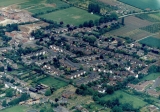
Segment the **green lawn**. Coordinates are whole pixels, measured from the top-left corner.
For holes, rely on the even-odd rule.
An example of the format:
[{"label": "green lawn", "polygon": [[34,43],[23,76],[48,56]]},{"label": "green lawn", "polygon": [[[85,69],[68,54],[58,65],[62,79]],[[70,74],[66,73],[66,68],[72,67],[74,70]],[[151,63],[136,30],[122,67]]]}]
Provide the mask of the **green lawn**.
[{"label": "green lawn", "polygon": [[160,39],[153,37],[150,37],[143,39],[139,41],[142,45],[143,44],[153,47],[157,47],[160,48]]},{"label": "green lawn", "polygon": [[120,1],[135,7],[142,9],[151,8],[149,9],[155,10],[160,9],[160,1],[158,0],[118,0]]},{"label": "green lawn", "polygon": [[27,107],[20,105],[16,105],[18,106],[14,106],[3,110],[0,110],[0,112],[26,112],[27,111]]},{"label": "green lawn", "polygon": [[96,15],[88,13],[87,11],[74,7],[72,7],[65,9],[61,10],[46,14],[39,16],[42,18],[44,18],[50,20],[56,21],[58,22],[63,21],[65,25],[66,24],[70,24],[77,25],[82,24],[86,21],[99,19],[100,17]]},{"label": "green lawn", "polygon": [[128,103],[133,104],[134,109],[135,108],[139,108],[144,106],[148,103],[145,102],[141,99],[140,99],[136,96],[128,94],[122,91],[115,91],[117,92],[113,92],[115,93],[111,95],[106,95],[106,96],[101,98],[101,99],[106,100],[113,100],[114,98],[118,98],[121,103]]},{"label": "green lawn", "polygon": [[143,81],[146,80],[155,80],[156,78],[160,76],[160,73],[154,73],[150,74],[146,76],[142,79]]},{"label": "green lawn", "polygon": [[39,81],[39,83],[41,83],[49,86],[53,86],[57,89],[61,88],[62,87],[67,86],[67,83],[58,79],[56,79],[52,77],[48,77],[46,78],[45,78]]}]

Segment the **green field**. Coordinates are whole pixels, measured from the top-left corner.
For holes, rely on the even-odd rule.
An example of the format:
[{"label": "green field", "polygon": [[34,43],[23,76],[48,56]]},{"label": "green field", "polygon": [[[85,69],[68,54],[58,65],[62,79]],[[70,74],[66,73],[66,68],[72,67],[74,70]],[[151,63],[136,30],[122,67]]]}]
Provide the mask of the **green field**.
[{"label": "green field", "polygon": [[27,0],[0,0],[0,7],[3,6],[1,7],[11,5],[24,2]]},{"label": "green field", "polygon": [[155,10],[160,9],[160,0],[119,0],[119,1],[130,5],[136,7],[140,9],[144,9],[149,8],[153,10]]},{"label": "green field", "polygon": [[20,105],[16,105],[18,106],[14,106],[3,110],[0,110],[0,112],[26,112],[27,111],[27,107]]},{"label": "green field", "polygon": [[62,8],[67,7],[68,7],[70,6],[66,3],[59,0],[26,0],[28,1],[18,4],[19,5],[21,9],[25,9],[34,14],[39,13],[44,13],[48,11],[52,11],[53,10]]},{"label": "green field", "polygon": [[139,41],[139,43],[147,45],[151,47],[156,47],[160,48],[160,39],[153,37],[150,37],[143,39]]},{"label": "green field", "polygon": [[46,78],[45,78],[39,81],[39,83],[41,83],[49,86],[56,87],[54,88],[58,89],[62,87],[67,86],[67,83],[58,79],[56,79],[52,77],[48,77]]},{"label": "green field", "polygon": [[87,11],[74,7],[70,7],[72,8],[69,8],[61,10],[46,14],[40,16],[41,18],[45,18],[46,19],[56,21],[58,22],[63,21],[65,25],[66,24],[70,24],[77,25],[82,24],[86,21],[99,19],[100,17],[96,15],[88,13]]},{"label": "green field", "polygon": [[146,80],[154,80],[158,77],[160,76],[160,73],[152,73],[146,76],[142,79],[143,81]]},{"label": "green field", "polygon": [[143,100],[138,98],[137,96],[131,95],[122,91],[115,91],[117,92],[113,92],[115,93],[111,95],[105,95],[107,96],[100,98],[107,101],[108,100],[112,100],[116,98],[118,98],[121,103],[128,103],[133,104],[134,109],[135,108],[139,108],[145,106],[147,103],[143,101]]}]

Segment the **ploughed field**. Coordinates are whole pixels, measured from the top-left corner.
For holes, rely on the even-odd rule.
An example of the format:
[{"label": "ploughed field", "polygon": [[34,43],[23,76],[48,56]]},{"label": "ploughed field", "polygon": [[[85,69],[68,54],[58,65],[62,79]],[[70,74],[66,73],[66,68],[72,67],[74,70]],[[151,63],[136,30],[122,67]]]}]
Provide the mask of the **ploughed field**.
[{"label": "ploughed field", "polygon": [[141,9],[147,9],[156,10],[160,9],[160,0],[119,0],[119,1],[127,4],[138,8]]}]

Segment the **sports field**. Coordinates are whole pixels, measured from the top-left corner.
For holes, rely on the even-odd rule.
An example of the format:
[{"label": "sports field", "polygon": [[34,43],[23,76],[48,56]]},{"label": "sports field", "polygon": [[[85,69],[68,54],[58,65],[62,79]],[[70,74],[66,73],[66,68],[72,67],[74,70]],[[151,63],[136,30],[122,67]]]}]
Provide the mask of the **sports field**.
[{"label": "sports field", "polygon": [[130,5],[136,7],[140,9],[147,9],[148,8],[154,10],[160,9],[160,0],[119,0],[119,1]]},{"label": "sports field", "polygon": [[139,99],[137,96],[131,95],[122,91],[115,91],[117,92],[113,92],[115,93],[111,95],[105,95],[107,96],[100,98],[107,101],[110,100],[112,100],[116,98],[118,98],[121,103],[128,103],[133,104],[134,109],[135,108],[139,108],[145,106],[147,103],[142,100],[144,99]]},{"label": "sports field", "polygon": [[45,14],[40,16],[42,18],[44,18],[50,20],[56,21],[58,22],[62,21],[65,23],[63,24],[68,24],[77,25],[82,24],[86,21],[99,19],[100,17],[100,16],[88,13],[87,11],[74,7],[71,7],[69,8],[57,11],[50,13]]},{"label": "sports field", "polygon": [[149,46],[154,47],[160,48],[160,39],[153,37],[149,37],[147,38],[146,38],[142,40],[138,41],[142,44],[144,44]]},{"label": "sports field", "polygon": [[56,79],[52,77],[49,77],[45,78],[39,81],[39,83],[41,83],[47,85],[51,87],[51,86],[57,88],[55,89],[59,89],[60,88],[68,85],[66,82]]}]

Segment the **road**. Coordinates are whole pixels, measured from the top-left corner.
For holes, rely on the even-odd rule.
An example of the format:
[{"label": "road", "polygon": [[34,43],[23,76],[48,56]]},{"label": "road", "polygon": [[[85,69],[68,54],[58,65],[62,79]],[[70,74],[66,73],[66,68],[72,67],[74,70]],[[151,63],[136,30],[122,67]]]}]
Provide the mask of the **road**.
[{"label": "road", "polygon": [[141,12],[129,14],[121,16],[118,18],[122,18],[134,15],[143,14],[153,13],[160,12],[160,10],[155,11],[145,12]]}]

